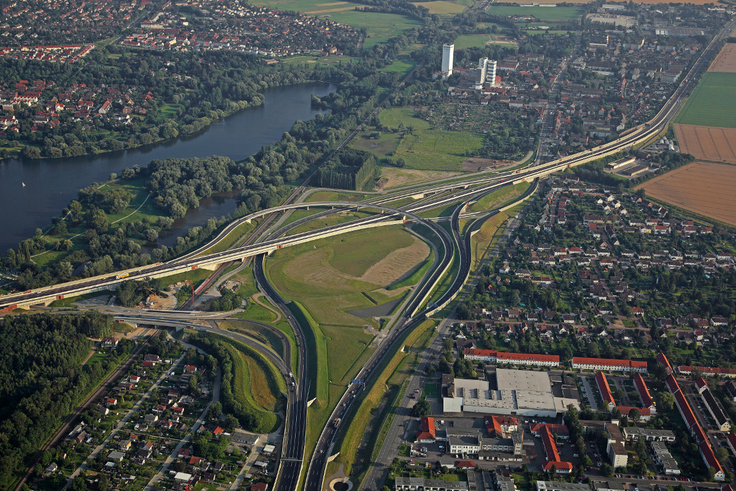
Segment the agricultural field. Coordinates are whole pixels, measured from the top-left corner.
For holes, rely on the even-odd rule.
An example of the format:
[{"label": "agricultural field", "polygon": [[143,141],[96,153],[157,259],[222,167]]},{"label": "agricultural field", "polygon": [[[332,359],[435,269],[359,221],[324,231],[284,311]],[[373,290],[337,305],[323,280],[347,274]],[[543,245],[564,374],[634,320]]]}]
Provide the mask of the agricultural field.
[{"label": "agricultural field", "polygon": [[255,4],[277,9],[292,10],[350,25],[358,29],[365,28],[368,34],[364,42],[364,48],[371,48],[376,44],[382,43],[411,29],[416,26],[421,25],[420,21],[396,14],[369,12],[360,12],[355,10],[356,6],[361,8],[365,6],[349,2],[325,2],[318,0],[260,0]]},{"label": "agricultural field", "polygon": [[725,128],[736,128],[736,73],[705,72],[700,81],[676,118],[675,123],[718,127]]},{"label": "agricultural field", "polygon": [[678,143],[682,152],[691,154],[698,159],[712,161],[720,161],[732,163],[736,163],[736,128],[721,128],[706,126],[702,126],[679,124],[675,124],[674,127]]},{"label": "agricultural field", "polygon": [[673,205],[728,224],[736,226],[736,209],[733,205],[733,191],[736,187],[736,166],[701,162],[694,162],[653,179],[638,187],[644,189],[649,196]]},{"label": "agricultural field", "polygon": [[441,0],[420,3],[418,2],[413,2],[413,5],[419,5],[428,8],[430,14],[445,15],[453,15],[461,12],[465,9],[465,5],[458,4],[453,2]]},{"label": "agricultural field", "polygon": [[582,8],[578,7],[533,7],[511,6],[492,5],[486,10],[489,14],[501,16],[533,16],[541,21],[556,22],[562,22],[573,21],[579,18],[582,13]]},{"label": "agricultural field", "polygon": [[736,73],[736,44],[732,43],[726,43],[713,62],[708,69],[709,72],[715,72]]}]

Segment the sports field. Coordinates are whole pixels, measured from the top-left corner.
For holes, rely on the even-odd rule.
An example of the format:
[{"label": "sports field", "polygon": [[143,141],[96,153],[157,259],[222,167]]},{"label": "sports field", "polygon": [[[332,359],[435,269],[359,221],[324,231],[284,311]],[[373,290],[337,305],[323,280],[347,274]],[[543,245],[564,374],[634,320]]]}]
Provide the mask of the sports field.
[{"label": "sports field", "polygon": [[688,153],[701,160],[720,161],[732,163],[736,163],[736,128],[722,128],[707,126],[703,126],[675,124],[674,127],[680,149],[684,153]]},{"label": "sports field", "polygon": [[542,21],[555,21],[559,22],[575,20],[579,18],[582,12],[582,7],[525,7],[519,6],[491,5],[487,10],[488,14],[502,16],[524,16],[531,15]]},{"label": "sports field", "polygon": [[736,207],[733,200],[733,191],[736,187],[736,166],[730,165],[699,162],[694,162],[648,181],[639,187],[644,188],[648,195],[676,206],[716,220],[736,226]]},{"label": "sports field", "polygon": [[736,73],[706,72],[687,101],[675,120],[675,123],[730,128],[736,128]]},{"label": "sports field", "polygon": [[732,43],[726,43],[713,62],[708,69],[709,72],[717,72],[736,73],[736,44]]},{"label": "sports field", "polygon": [[483,47],[490,44],[513,47],[517,46],[514,40],[504,36],[481,34],[471,34],[459,36],[454,40],[455,49],[459,50],[471,47]]}]

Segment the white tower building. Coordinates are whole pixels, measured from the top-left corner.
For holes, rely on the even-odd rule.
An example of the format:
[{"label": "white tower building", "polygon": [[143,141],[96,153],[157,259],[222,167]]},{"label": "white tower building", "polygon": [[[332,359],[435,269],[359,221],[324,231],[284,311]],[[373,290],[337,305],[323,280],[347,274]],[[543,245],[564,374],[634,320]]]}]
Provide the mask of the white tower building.
[{"label": "white tower building", "polygon": [[496,86],[495,85],[497,66],[497,60],[488,60],[486,64],[486,81],[490,82],[492,86]]},{"label": "white tower building", "polygon": [[441,69],[442,75],[443,80],[446,80],[452,74],[454,61],[454,44],[443,45],[443,50],[442,65]]}]

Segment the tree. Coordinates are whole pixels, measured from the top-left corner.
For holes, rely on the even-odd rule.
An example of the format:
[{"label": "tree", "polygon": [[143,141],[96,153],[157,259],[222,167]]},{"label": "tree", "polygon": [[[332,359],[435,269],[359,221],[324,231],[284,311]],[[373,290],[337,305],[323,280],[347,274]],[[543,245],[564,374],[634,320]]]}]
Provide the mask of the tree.
[{"label": "tree", "polygon": [[609,464],[604,462],[601,466],[600,470],[602,474],[608,477],[610,477],[613,473],[613,467]]},{"label": "tree", "polygon": [[99,479],[97,485],[97,489],[100,491],[106,490],[108,487],[108,479],[106,474],[102,473],[99,474]]},{"label": "tree", "polygon": [[209,414],[209,418],[214,421],[218,420],[220,417],[222,413],[222,405],[219,401],[214,403],[210,406]]},{"label": "tree", "polygon": [[674,407],[675,399],[673,395],[668,392],[660,391],[656,393],[654,398],[656,403],[657,408],[663,411],[670,411]]},{"label": "tree", "polygon": [[728,459],[729,455],[728,452],[725,447],[720,447],[716,453],[717,458],[721,463],[725,463]]},{"label": "tree", "polygon": [[417,417],[421,417],[428,416],[431,411],[431,407],[428,401],[422,399],[416,403],[413,407],[411,411],[412,416]]},{"label": "tree", "polygon": [[641,414],[641,413],[638,408],[634,408],[630,410],[629,415],[629,419],[634,422],[638,422],[640,418]]},{"label": "tree", "polygon": [[72,486],[71,486],[73,491],[86,491],[87,487],[86,482],[84,478],[80,476],[76,476],[72,482]]}]

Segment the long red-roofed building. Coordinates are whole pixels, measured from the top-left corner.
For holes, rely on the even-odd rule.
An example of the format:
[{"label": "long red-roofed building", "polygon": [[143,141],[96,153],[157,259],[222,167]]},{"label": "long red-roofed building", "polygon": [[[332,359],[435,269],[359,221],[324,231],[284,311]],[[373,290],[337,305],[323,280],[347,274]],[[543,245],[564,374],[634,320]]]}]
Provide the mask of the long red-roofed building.
[{"label": "long red-roofed building", "polygon": [[596,382],[603,401],[607,405],[606,409],[610,409],[611,406],[616,406],[616,404],[609,385],[607,380],[603,372],[598,371],[595,376]]},{"label": "long red-roofed building", "polygon": [[647,373],[647,361],[624,360],[597,358],[573,357],[572,362],[572,369],[579,369],[615,371]]},{"label": "long red-roofed building", "polygon": [[678,366],[677,370],[679,374],[684,375],[690,375],[693,371],[698,370],[704,376],[712,376],[719,375],[723,377],[727,377],[732,378],[736,377],[736,369],[719,368],[711,367],[685,366]]},{"label": "long red-roofed building", "polygon": [[673,369],[664,353],[660,352],[657,356],[657,361],[658,361],[665,366],[668,375],[672,373]]},{"label": "long red-roofed building", "polygon": [[[699,424],[687,400],[675,378],[671,373],[666,380],[666,384],[669,390],[675,396],[675,403],[685,423],[699,448],[702,459],[708,467],[715,469],[714,479],[717,481],[725,481],[725,474],[714,453],[707,435]],[[668,367],[669,363],[664,353],[658,354],[658,360]]]},{"label": "long red-roofed building", "polygon": [[482,349],[466,348],[464,351],[464,357],[469,360],[503,364],[558,367],[560,363],[559,355],[547,355],[523,353],[517,353],[501,352],[494,350],[486,350]]},{"label": "long red-roofed building", "polygon": [[639,394],[642,401],[644,407],[649,408],[652,412],[656,414],[655,404],[646,384],[641,374],[637,373],[634,378],[634,384]]}]

